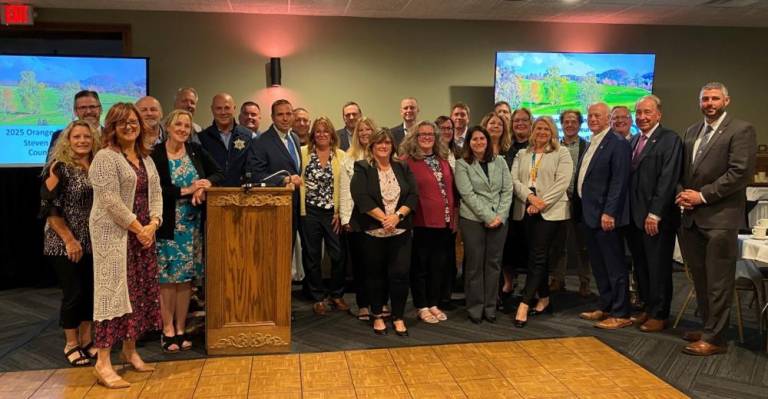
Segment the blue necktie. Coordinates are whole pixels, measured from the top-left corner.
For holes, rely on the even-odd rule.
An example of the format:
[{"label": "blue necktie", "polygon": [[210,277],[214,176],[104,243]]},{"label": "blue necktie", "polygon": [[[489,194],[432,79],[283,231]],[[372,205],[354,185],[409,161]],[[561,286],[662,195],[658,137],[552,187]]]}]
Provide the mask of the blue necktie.
[{"label": "blue necktie", "polygon": [[298,155],[296,151],[295,146],[290,133],[289,132],[287,136],[288,146],[288,150],[291,157],[294,162],[297,172],[300,168],[300,163],[299,165]]}]

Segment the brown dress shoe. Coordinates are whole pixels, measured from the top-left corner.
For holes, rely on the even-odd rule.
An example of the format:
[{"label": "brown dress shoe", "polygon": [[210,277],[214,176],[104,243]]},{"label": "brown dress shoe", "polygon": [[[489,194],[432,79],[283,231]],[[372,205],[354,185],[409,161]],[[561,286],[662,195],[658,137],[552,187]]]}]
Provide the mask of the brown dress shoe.
[{"label": "brown dress shoe", "polygon": [[701,356],[708,356],[727,352],[727,348],[715,345],[702,340],[699,340],[688,345],[684,347],[683,352],[690,355]]},{"label": "brown dress shoe", "polygon": [[313,310],[315,314],[320,315],[325,315],[327,311],[327,308],[324,302],[316,302],[313,306]]},{"label": "brown dress shoe", "polygon": [[581,319],[593,321],[601,321],[605,319],[606,319],[607,315],[606,313],[600,310],[594,310],[596,311],[584,312],[580,313],[579,316]]},{"label": "brown dress shoe", "polygon": [[584,298],[589,298],[592,294],[588,282],[583,282],[583,280],[580,284],[579,289],[579,295]]},{"label": "brown dress shoe", "polygon": [[614,330],[626,327],[632,326],[633,324],[631,320],[627,318],[621,318],[609,317],[604,320],[594,325],[597,328],[609,330]]},{"label": "brown dress shoe", "polygon": [[334,306],[337,310],[342,311],[349,311],[350,307],[345,301],[343,298],[332,298],[331,300],[332,306]]},{"label": "brown dress shoe", "polygon": [[649,318],[648,314],[646,312],[642,312],[637,314],[630,317],[630,320],[634,323],[643,325]]},{"label": "brown dress shoe", "polygon": [[699,331],[688,331],[683,334],[683,339],[687,341],[692,342],[700,341],[703,334]]},{"label": "brown dress shoe", "polygon": [[663,330],[667,327],[668,321],[664,320],[649,318],[638,328],[644,332],[659,332]]},{"label": "brown dress shoe", "polygon": [[565,287],[563,281],[553,278],[550,280],[549,287],[549,291],[552,292],[557,292],[564,291]]}]

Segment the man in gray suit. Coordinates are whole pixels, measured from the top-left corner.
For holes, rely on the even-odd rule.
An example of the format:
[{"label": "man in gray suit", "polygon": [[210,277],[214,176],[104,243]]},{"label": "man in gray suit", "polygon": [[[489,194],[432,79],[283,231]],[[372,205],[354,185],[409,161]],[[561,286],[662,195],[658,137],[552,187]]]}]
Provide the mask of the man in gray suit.
[{"label": "man in gray suit", "polygon": [[345,125],[345,127],[336,131],[339,141],[339,148],[345,151],[349,149],[351,141],[350,140],[353,135],[357,122],[363,115],[360,106],[355,102],[351,101],[344,104],[342,111],[342,115]]},{"label": "man in gray suit", "polygon": [[689,127],[684,136],[683,171],[675,202],[683,210],[680,232],[680,242],[684,257],[693,277],[699,311],[703,321],[703,331],[685,333],[684,339],[692,342],[683,349],[684,353],[703,356],[726,352],[725,332],[729,323],[729,317],[735,282],[735,266],[738,256],[737,221],[744,219],[745,205],[745,188],[754,172],[757,145],[755,129],[750,123],[734,118],[726,112],[730,99],[727,88],[721,83],[713,82],[703,86],[700,92],[700,108],[705,118]]}]

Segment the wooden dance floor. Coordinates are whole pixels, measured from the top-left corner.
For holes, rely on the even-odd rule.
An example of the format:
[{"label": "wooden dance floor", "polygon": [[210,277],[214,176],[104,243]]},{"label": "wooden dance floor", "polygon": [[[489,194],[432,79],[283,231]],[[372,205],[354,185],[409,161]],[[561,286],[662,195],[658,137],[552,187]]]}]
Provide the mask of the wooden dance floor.
[{"label": "wooden dance floor", "polygon": [[336,352],[213,358],[155,363],[156,370],[150,374],[119,369],[119,373],[133,385],[129,389],[108,390],[96,384],[91,367],[2,373],[0,377],[0,398],[228,398],[572,398],[687,398],[682,393],[595,338],[569,338],[442,345]]}]

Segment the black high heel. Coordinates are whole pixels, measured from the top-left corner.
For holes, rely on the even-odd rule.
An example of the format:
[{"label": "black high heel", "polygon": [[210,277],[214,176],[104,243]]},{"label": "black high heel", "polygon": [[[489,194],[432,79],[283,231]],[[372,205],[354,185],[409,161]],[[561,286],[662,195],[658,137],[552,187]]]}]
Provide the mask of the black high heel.
[{"label": "black high heel", "polygon": [[383,320],[383,316],[381,314],[379,315],[372,315],[372,324],[373,330],[376,335],[387,335],[387,331],[386,322],[383,329],[377,329],[374,327],[376,319],[377,320]]},{"label": "black high heel", "polygon": [[403,330],[398,330],[395,325],[394,322],[399,320],[400,321],[403,323],[403,327],[405,327],[405,324],[403,319],[393,320],[393,328],[396,334],[401,337],[407,337],[409,336],[408,329],[406,328]]},{"label": "black high heel", "polygon": [[539,311],[534,308],[529,311],[528,314],[530,316],[536,316],[544,314],[553,314],[553,307],[551,301],[545,308]]},{"label": "black high heel", "polygon": [[527,323],[527,320],[522,320],[514,319],[514,326],[517,328],[524,328]]}]

